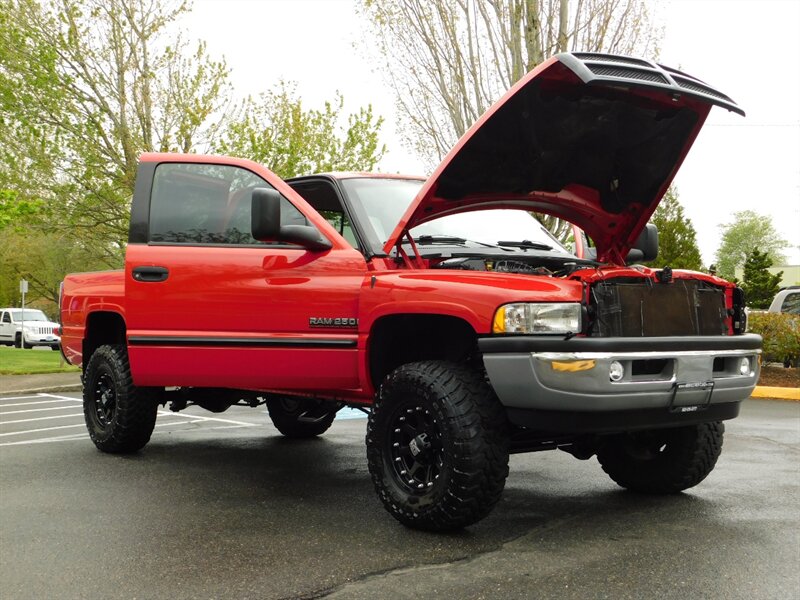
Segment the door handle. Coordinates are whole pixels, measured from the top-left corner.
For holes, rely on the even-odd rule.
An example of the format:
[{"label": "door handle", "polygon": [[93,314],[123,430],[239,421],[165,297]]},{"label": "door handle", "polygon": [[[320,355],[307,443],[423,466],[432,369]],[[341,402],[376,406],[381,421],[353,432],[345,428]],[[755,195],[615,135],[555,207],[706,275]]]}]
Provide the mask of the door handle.
[{"label": "door handle", "polygon": [[142,282],[160,282],[165,281],[168,277],[169,273],[168,268],[156,266],[142,266],[136,267],[132,270],[132,276],[134,280]]}]

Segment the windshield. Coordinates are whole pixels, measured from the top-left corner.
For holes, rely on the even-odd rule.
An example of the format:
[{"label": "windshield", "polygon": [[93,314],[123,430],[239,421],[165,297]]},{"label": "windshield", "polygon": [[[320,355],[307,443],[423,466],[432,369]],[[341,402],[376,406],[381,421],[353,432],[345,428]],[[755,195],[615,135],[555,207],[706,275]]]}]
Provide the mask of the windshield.
[{"label": "windshield", "polygon": [[[42,311],[36,309],[24,309],[24,321],[50,321]],[[12,315],[12,319],[16,322],[21,322],[23,319],[23,309],[15,309],[10,311]]]},{"label": "windshield", "polygon": [[[411,235],[418,240],[423,236],[445,236],[451,238],[459,238],[484,245],[497,246],[500,241],[531,242],[535,245],[545,245],[556,253],[573,256],[528,211],[509,209],[489,209],[461,213],[445,216],[428,222],[411,229]],[[368,241],[373,250],[379,252],[423,184],[422,180],[365,178],[352,178],[341,182],[361,223],[363,223]]]}]

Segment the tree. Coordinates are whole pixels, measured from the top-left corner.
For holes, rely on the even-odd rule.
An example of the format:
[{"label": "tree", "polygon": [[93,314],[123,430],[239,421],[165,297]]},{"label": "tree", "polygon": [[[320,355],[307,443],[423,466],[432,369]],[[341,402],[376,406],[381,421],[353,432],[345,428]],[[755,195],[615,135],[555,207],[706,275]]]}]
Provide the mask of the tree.
[{"label": "tree", "polygon": [[[651,56],[656,54],[661,31],[653,27],[645,0],[515,0],[362,0],[361,11],[373,33],[382,56],[388,83],[394,90],[402,128],[409,147],[433,168],[469,127],[509,88],[525,74],[549,56],[562,51],[593,51]],[[568,235],[568,227],[551,216],[542,220],[559,238]]]},{"label": "tree", "polygon": [[234,103],[226,62],[208,57],[204,42],[192,46],[180,37],[179,20],[189,9],[188,2],[163,0],[0,0],[0,222],[19,222],[19,215],[29,215],[28,226],[70,237],[110,267],[121,265],[128,233],[129,211],[139,154],[150,151],[196,152],[213,148],[267,162],[285,176],[310,169],[371,169],[385,151],[376,138],[382,121],[367,107],[349,116],[346,127],[338,127],[344,101],[339,94],[320,111],[305,111],[292,88],[284,86],[254,102]]},{"label": "tree", "polygon": [[775,229],[769,216],[761,215],[749,210],[734,213],[734,218],[732,222],[720,225],[722,232],[721,243],[716,253],[717,274],[724,279],[734,279],[736,268],[743,265],[748,255],[753,249],[757,249],[765,253],[773,263],[781,263],[786,259],[780,251],[787,246],[787,242],[781,238]]},{"label": "tree", "polygon": [[702,266],[701,256],[696,240],[696,232],[690,219],[685,216],[683,208],[679,201],[677,190],[671,186],[661,201],[650,221],[658,228],[659,255],[658,262],[663,265],[681,269],[700,270]]},{"label": "tree", "polygon": [[18,229],[8,227],[0,231],[0,306],[19,306],[20,301],[19,284],[20,279],[26,279],[29,283],[28,303],[35,303],[52,315],[57,304],[59,284],[67,273],[83,270],[96,270],[104,268],[103,262],[93,255],[91,247],[81,243],[72,237],[54,232],[43,232],[32,228]]},{"label": "tree", "polygon": [[81,239],[92,239],[95,252],[108,265],[119,266],[127,237],[129,208],[139,153],[147,151],[191,151],[205,143],[217,124],[229,91],[226,63],[208,58],[203,42],[192,49],[174,31],[174,21],[188,10],[187,5],[147,0],[0,0],[0,160],[0,189],[14,190],[17,200],[45,202],[51,217],[47,225]]},{"label": "tree", "polygon": [[780,288],[783,272],[773,275],[767,270],[774,264],[767,252],[760,251],[754,247],[747,255],[744,265],[744,280],[742,284],[748,306],[752,308],[767,309],[773,298]]},{"label": "tree", "polygon": [[378,138],[383,119],[373,115],[371,105],[347,116],[347,127],[342,126],[343,97],[337,92],[333,101],[325,102],[322,109],[305,109],[294,85],[281,82],[275,90],[262,95],[257,101],[248,100],[240,118],[230,123],[221,137],[213,146],[214,152],[248,158],[265,165],[283,178],[323,171],[368,171],[374,168],[385,152],[385,146],[379,144]]}]

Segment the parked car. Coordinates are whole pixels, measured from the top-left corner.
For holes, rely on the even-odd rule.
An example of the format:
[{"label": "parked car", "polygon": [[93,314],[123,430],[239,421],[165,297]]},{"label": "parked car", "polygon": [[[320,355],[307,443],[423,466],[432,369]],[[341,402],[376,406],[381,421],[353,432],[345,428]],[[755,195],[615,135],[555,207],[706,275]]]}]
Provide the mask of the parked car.
[{"label": "parked car", "polygon": [[781,290],[777,293],[769,307],[768,312],[773,313],[786,313],[800,315],[800,286],[791,286]]},{"label": "parked car", "polygon": [[60,346],[59,325],[49,319],[40,309],[5,308],[0,310],[0,344],[7,345],[12,345],[18,348],[31,348],[35,346],[48,346],[53,350],[59,350]]},{"label": "parked car", "polygon": [[[767,312],[772,313],[795,315],[800,315],[800,286],[790,286],[779,291],[774,298]],[[786,356],[781,359],[785,368],[798,367],[798,358],[796,354],[794,355]],[[793,327],[793,332],[795,341],[800,335],[797,326],[797,320],[790,321]],[[781,361],[779,356],[779,362]]]}]

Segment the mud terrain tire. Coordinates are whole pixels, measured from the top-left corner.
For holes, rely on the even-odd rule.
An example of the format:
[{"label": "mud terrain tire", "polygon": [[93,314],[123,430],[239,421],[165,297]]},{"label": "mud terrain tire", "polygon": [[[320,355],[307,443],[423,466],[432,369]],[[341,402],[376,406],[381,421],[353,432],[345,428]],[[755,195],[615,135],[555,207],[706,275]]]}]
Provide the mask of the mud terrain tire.
[{"label": "mud terrain tire", "polygon": [[369,418],[366,440],[368,464],[376,491],[387,510],[401,523],[412,528],[433,531],[457,530],[475,523],[489,514],[501,496],[508,473],[509,442],[508,427],[504,410],[482,375],[460,365],[436,361],[405,364],[386,377]]},{"label": "mud terrain tire", "polygon": [[690,426],[622,434],[610,438],[596,455],[603,469],[618,485],[633,491],[652,494],[675,494],[699,484],[712,471],[721,452],[723,442],[724,426],[720,421]]},{"label": "mud terrain tire", "polygon": [[127,353],[125,345],[105,345],[98,348],[91,357],[85,369],[83,380],[83,400],[85,420],[90,437],[99,450],[110,453],[129,453],[136,452],[148,443],[155,425],[158,405],[154,392],[146,388],[139,388],[133,385]]}]

